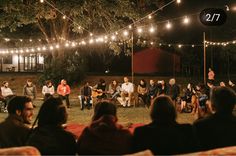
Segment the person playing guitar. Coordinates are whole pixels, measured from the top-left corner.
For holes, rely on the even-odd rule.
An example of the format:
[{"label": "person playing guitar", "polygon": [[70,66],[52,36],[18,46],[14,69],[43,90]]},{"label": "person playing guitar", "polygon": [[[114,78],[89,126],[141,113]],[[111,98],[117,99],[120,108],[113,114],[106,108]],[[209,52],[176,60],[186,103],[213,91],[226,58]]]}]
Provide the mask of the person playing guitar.
[{"label": "person playing guitar", "polygon": [[99,99],[103,99],[106,98],[106,85],[105,80],[101,78],[99,81],[99,83],[93,87],[92,97],[95,97]]}]

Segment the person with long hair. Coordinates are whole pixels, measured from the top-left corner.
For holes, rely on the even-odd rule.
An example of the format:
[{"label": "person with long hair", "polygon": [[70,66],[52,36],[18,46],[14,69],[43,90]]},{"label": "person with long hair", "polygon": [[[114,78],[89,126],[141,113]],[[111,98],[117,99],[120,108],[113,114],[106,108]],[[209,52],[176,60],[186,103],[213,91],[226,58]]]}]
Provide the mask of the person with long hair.
[{"label": "person with long hair", "polygon": [[92,118],[92,121],[89,126],[86,127],[83,131],[77,143],[77,150],[79,155],[121,155],[131,153],[132,147],[132,136],[128,129],[123,128],[120,124],[117,123],[118,120],[117,115],[117,109],[115,105],[113,103],[105,101],[101,101],[96,104],[95,103],[94,114]]},{"label": "person with long hair", "polygon": [[145,150],[150,149],[154,155],[164,155],[181,154],[194,151],[195,146],[194,143],[194,139],[192,130],[192,126],[189,124],[179,124],[176,120],[177,114],[172,100],[169,96],[161,95],[154,99],[153,104],[152,102],[150,114],[152,121],[151,123],[141,127],[137,127],[134,132],[134,139],[133,141],[134,145],[134,149],[136,152]]},{"label": "person with long hair", "polygon": [[142,104],[143,102],[146,106],[147,102],[147,88],[146,81],[143,79],[141,79],[139,84],[137,88],[138,97],[142,100]]},{"label": "person with long hair", "polygon": [[34,124],[38,121],[38,126],[34,129],[32,131],[28,139],[27,144],[28,145],[36,147],[40,152],[43,155],[75,155],[76,153],[76,143],[75,138],[73,134],[64,130],[63,126],[67,121],[68,115],[66,106],[65,106],[60,98],[56,98],[52,97],[44,102],[41,107],[39,111],[38,115]]},{"label": "person with long hair", "polygon": [[117,82],[116,80],[113,80],[111,83],[110,85],[109,83],[108,92],[110,95],[111,99],[115,99],[119,96],[121,87],[120,86]]},{"label": "person with long hair", "polygon": [[52,84],[51,80],[47,80],[45,83],[45,84],[42,89],[42,93],[44,96],[44,100],[45,102],[48,98],[53,97],[53,96],[55,92],[54,86]]}]

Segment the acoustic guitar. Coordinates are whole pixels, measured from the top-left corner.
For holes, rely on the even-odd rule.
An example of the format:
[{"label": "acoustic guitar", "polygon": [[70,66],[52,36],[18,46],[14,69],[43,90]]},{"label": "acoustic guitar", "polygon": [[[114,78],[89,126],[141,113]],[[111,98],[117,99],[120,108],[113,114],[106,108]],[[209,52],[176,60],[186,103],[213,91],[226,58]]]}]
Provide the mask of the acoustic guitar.
[{"label": "acoustic guitar", "polygon": [[106,93],[108,92],[101,90],[103,89],[95,89],[93,90],[92,91],[92,98],[97,98],[95,97],[101,96],[105,93]]}]

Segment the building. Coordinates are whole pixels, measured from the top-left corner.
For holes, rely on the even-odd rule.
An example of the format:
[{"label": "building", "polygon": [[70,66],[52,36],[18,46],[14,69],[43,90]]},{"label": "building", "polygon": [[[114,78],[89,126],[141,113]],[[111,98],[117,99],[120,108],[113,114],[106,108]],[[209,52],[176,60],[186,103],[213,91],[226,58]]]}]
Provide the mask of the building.
[{"label": "building", "polygon": [[17,53],[19,54],[1,54],[0,57],[0,72],[42,72],[44,68],[44,56],[39,53],[29,54],[21,54]]}]

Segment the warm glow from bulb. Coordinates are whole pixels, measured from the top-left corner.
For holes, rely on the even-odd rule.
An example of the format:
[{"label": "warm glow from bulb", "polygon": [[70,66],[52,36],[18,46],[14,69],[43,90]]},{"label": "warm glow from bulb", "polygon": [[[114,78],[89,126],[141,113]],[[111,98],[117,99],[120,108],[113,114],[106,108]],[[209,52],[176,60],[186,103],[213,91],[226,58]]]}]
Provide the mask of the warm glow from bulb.
[{"label": "warm glow from bulb", "polygon": [[62,18],[65,19],[66,19],[66,18],[65,14]]},{"label": "warm glow from bulb", "polygon": [[181,0],[176,0],[176,1],[178,4],[181,3]]},{"label": "warm glow from bulb", "polygon": [[128,29],[132,29],[132,25],[127,26],[130,28]]},{"label": "warm glow from bulb", "polygon": [[71,46],[74,47],[76,46],[76,43],[74,42],[72,42]]},{"label": "warm glow from bulb", "polygon": [[40,3],[44,3],[44,0],[40,0]]},{"label": "warm glow from bulb", "polygon": [[69,45],[69,43],[66,43],[65,46],[68,47]]},{"label": "warm glow from bulb", "polygon": [[195,46],[196,45],[192,45],[193,49]]},{"label": "warm glow from bulb", "polygon": [[113,34],[111,37],[112,40],[115,40],[116,38],[115,34],[114,36]]},{"label": "warm glow from bulb", "polygon": [[167,30],[168,29],[171,29],[172,25],[169,21],[166,25]]},{"label": "warm glow from bulb", "polygon": [[178,48],[181,48],[183,46],[180,44],[179,43]]},{"label": "warm glow from bulb", "polygon": [[150,15],[149,14],[148,19],[151,19],[153,17]]},{"label": "warm glow from bulb", "polygon": [[54,49],[53,46],[50,46],[50,50],[53,50]]},{"label": "warm glow from bulb", "polygon": [[142,31],[142,28],[139,28],[137,29],[138,33],[142,33],[143,29]]},{"label": "warm glow from bulb", "polygon": [[153,33],[155,30],[152,26],[149,30],[150,33]]},{"label": "warm glow from bulb", "polygon": [[43,47],[42,50],[45,51],[46,49],[46,47]]},{"label": "warm glow from bulb", "polygon": [[188,24],[190,21],[191,20],[187,17],[185,17],[183,21],[184,24]]},{"label": "warm glow from bulb", "polygon": [[124,36],[128,36],[129,32],[128,34],[128,31],[124,31],[123,34]]},{"label": "warm glow from bulb", "polygon": [[58,50],[59,49],[59,45],[58,44],[55,46]]},{"label": "warm glow from bulb", "polygon": [[41,51],[41,48],[39,47],[36,49],[39,51]]},{"label": "warm glow from bulb", "polygon": [[89,41],[90,44],[94,43],[94,41],[95,40],[91,39]]}]

